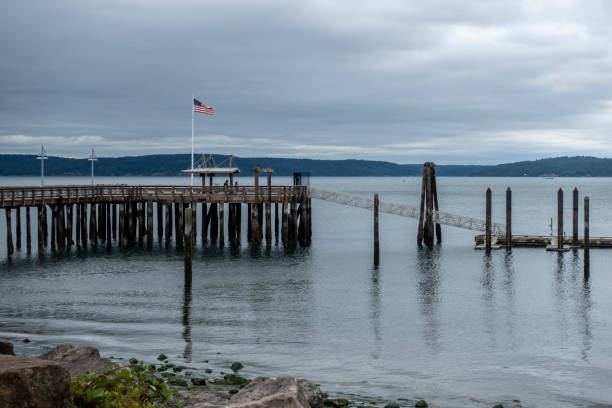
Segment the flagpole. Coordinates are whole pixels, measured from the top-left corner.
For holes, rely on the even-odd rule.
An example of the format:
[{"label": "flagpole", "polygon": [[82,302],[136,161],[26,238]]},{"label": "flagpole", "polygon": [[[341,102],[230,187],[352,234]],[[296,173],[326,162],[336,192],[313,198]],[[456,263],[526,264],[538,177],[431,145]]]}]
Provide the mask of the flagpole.
[{"label": "flagpole", "polygon": [[[191,106],[192,116],[192,141],[191,160],[191,168],[193,171],[194,167],[194,104],[194,97],[192,94],[192,102]],[[191,176],[191,186],[193,186],[194,180],[194,175],[192,171]]]}]

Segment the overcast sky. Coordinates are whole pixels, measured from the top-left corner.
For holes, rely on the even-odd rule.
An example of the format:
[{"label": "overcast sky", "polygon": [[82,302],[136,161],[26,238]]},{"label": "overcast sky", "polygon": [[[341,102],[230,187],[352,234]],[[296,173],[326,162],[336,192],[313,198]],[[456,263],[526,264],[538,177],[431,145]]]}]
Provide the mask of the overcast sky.
[{"label": "overcast sky", "polygon": [[612,2],[608,0],[495,1],[491,0],[325,1],[143,0],[65,1],[1,0],[0,7],[0,153],[36,153],[43,142],[49,154],[84,157],[92,146],[101,157],[154,153],[188,153],[191,148],[191,94],[215,109],[215,116],[195,114],[196,151],[252,156],[377,159],[405,163],[496,163],[563,155],[612,156]]}]

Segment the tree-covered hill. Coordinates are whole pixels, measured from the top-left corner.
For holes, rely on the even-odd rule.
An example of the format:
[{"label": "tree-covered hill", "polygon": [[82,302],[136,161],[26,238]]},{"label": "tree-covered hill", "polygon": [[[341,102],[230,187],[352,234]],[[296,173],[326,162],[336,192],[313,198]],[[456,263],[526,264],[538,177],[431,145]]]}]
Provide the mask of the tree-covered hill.
[{"label": "tree-covered hill", "polygon": [[502,164],[474,171],[472,176],[513,177],[522,177],[520,176],[535,177],[551,176],[560,177],[612,177],[612,159],[581,156],[549,158],[532,161],[526,161]]},{"label": "tree-covered hill", "polygon": [[[246,158],[234,157],[235,166],[240,168],[243,175],[250,175],[252,167],[273,167],[275,175],[287,176],[297,171],[310,172],[311,176],[418,176],[422,173],[423,164],[407,164],[403,165],[382,161],[354,160],[325,160],[274,158]],[[175,176],[190,166],[190,154],[165,154],[114,158],[99,158],[95,163],[95,174],[99,176]],[[31,176],[40,174],[40,162],[35,155],[0,155],[0,176]],[[45,164],[45,174],[51,176],[86,176],[90,174],[90,162],[86,159],[80,159],[57,157],[49,157]],[[484,169],[488,166],[460,165],[439,165],[436,173],[441,176],[468,176],[476,171]],[[215,162],[227,166],[227,155],[214,155]]]}]

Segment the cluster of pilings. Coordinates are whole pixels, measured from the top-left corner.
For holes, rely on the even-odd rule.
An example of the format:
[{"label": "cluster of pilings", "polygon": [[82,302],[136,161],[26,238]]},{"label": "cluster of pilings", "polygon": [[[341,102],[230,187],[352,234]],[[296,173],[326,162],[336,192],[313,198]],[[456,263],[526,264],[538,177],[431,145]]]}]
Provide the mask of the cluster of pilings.
[{"label": "cluster of pilings", "polygon": [[[433,210],[438,211],[438,202],[436,181],[435,172],[435,164],[432,162],[425,162],[423,169],[421,194],[419,220],[418,224],[417,241],[418,245],[422,246],[423,241],[428,246],[432,246],[434,242],[434,229]],[[441,243],[442,236],[441,231],[441,224],[435,223],[435,234],[437,238],[437,242]]]},{"label": "cluster of pilings", "polygon": [[[243,210],[246,206],[247,224],[247,241],[254,246],[262,244],[265,230],[265,245],[272,245],[273,238],[272,229],[274,225],[274,241],[286,246],[307,245],[311,242],[311,204],[308,188],[304,186],[232,187],[224,186],[194,187],[160,186],[152,187],[117,185],[108,186],[98,185],[93,186],[76,186],[22,187],[18,188],[6,187],[0,189],[0,207],[5,209],[7,254],[11,256],[16,249],[21,251],[22,237],[22,209],[25,209],[25,235],[27,254],[32,252],[31,212],[37,212],[37,251],[42,254],[48,246],[55,252],[75,248],[111,247],[114,241],[120,247],[135,246],[152,248],[156,234],[158,243],[169,247],[173,241],[178,249],[185,248],[185,240],[189,239],[191,246],[197,244],[198,230],[203,245],[207,244],[223,246],[226,242],[232,245],[241,245]],[[13,236],[13,212],[15,216],[15,240]],[[199,227],[197,218],[198,208],[201,214]],[[272,204],[274,204],[274,223],[272,219]]]},{"label": "cluster of pilings", "polygon": [[[557,233],[545,236],[512,235],[512,191],[509,186],[506,191],[506,227],[504,236],[492,236],[491,220],[492,206],[492,192],[489,187],[486,191],[486,222],[484,240],[484,249],[488,250],[502,248],[511,248],[516,246],[525,247],[538,247],[545,246],[547,250],[560,252],[567,251],[573,248],[584,248],[585,268],[589,263],[589,251],[592,245],[589,228],[590,216],[589,208],[590,200],[589,196],[584,197],[583,211],[584,219],[584,229],[583,238],[579,239],[579,192],[577,188],[573,188],[572,201],[572,236],[564,236],[564,192],[560,187],[557,192]],[[612,247],[612,238],[596,238],[594,244],[598,247]]]}]

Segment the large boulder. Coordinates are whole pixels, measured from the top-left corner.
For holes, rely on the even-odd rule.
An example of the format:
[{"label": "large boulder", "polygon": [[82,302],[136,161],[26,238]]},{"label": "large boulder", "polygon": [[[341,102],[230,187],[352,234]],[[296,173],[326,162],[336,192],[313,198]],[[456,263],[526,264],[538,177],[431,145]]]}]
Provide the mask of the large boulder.
[{"label": "large boulder", "polygon": [[292,376],[284,376],[273,378],[257,378],[248,385],[232,396],[227,407],[230,408],[309,408],[310,406],[298,379]]},{"label": "large boulder", "polygon": [[318,386],[304,379],[298,379],[298,382],[301,387],[308,402],[311,408],[323,408],[324,402],[323,394]]},{"label": "large boulder", "polygon": [[76,347],[69,344],[62,344],[48,351],[40,356],[41,359],[53,361],[57,362],[67,369],[72,377],[82,376],[89,372],[101,372],[121,367],[121,365],[105,358],[101,358],[97,348],[90,346]]},{"label": "large boulder", "polygon": [[0,407],[23,408],[63,408],[69,406],[71,391],[71,381],[69,371],[57,363],[39,359],[20,356],[0,355]]},{"label": "large boulder", "polygon": [[178,393],[178,399],[184,408],[223,408],[228,402],[227,393],[223,392],[195,391],[180,390]]},{"label": "large boulder", "polygon": [[15,355],[14,353],[13,344],[7,340],[5,339],[0,338],[0,355]]}]

